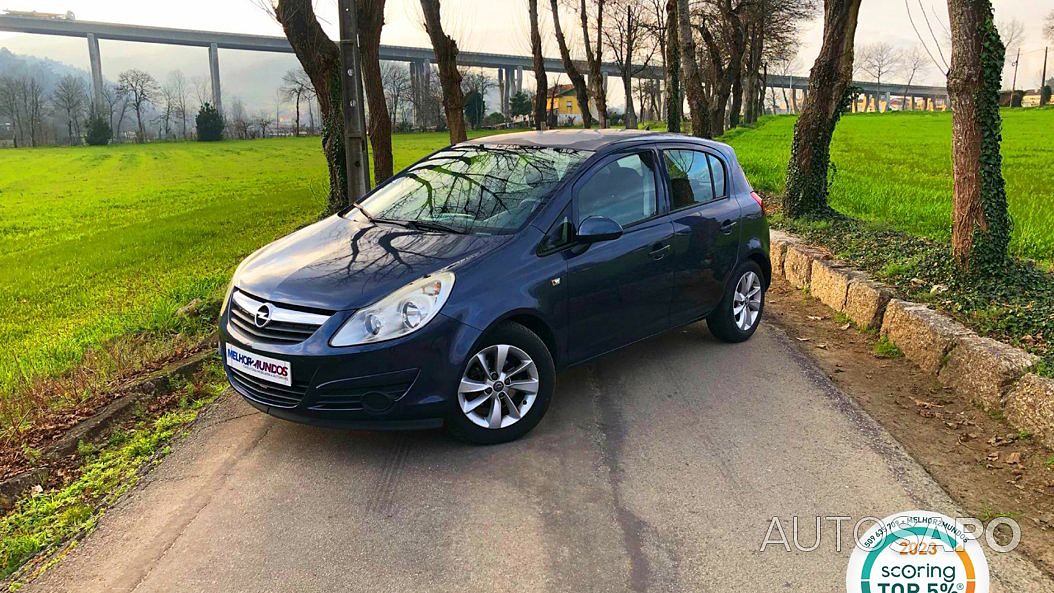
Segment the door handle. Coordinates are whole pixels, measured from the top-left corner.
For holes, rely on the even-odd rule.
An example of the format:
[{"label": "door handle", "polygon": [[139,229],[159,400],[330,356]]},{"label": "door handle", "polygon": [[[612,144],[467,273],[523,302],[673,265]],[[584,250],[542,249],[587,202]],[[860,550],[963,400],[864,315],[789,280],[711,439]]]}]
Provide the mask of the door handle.
[{"label": "door handle", "polygon": [[657,261],[663,259],[667,254],[671,248],[670,244],[657,243],[652,246],[652,248],[650,252],[650,256]]},{"label": "door handle", "polygon": [[726,234],[730,234],[736,225],[737,221],[728,219],[721,223],[720,229],[722,233]]}]

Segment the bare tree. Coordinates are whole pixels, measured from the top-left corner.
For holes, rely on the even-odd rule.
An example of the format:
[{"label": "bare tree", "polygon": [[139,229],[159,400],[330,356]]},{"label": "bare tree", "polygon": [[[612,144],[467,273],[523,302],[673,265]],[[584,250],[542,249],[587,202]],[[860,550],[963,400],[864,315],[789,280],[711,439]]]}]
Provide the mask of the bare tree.
[{"label": "bare tree", "polygon": [[743,59],[746,48],[746,39],[743,20],[743,16],[751,4],[752,0],[717,0],[715,15],[703,13],[703,17],[696,26],[705,44],[710,63],[707,70],[711,95],[709,102],[710,134],[717,135],[723,134],[727,107],[734,85],[741,75]]},{"label": "bare tree", "polygon": [[227,136],[240,139],[249,139],[251,135],[253,123],[245,109],[243,102],[239,97],[235,96],[229,101],[224,118],[224,121],[228,129]]},{"label": "bare tree", "polygon": [[157,99],[155,102],[155,109],[157,116],[155,120],[158,124],[158,138],[163,139],[170,139],[172,132],[172,121],[175,116],[175,101],[172,89],[168,85],[160,86]]},{"label": "bare tree", "polygon": [[951,68],[948,75],[948,85],[953,114],[952,144],[953,148],[953,211],[952,244],[953,254],[962,269],[978,273],[996,273],[1004,267],[1008,252],[1011,228],[1002,169],[999,99],[1005,51],[999,32],[993,25],[993,11],[991,0],[948,0],[949,18],[952,37]]},{"label": "bare tree", "polygon": [[258,111],[251,119],[251,123],[259,132],[261,138],[267,138],[267,132],[273,122],[272,121],[269,113],[265,111]]},{"label": "bare tree", "polygon": [[67,74],[60,79],[52,94],[52,103],[65,114],[68,142],[71,146],[80,138],[80,121],[84,115],[88,100],[87,85],[83,79],[71,74]]},{"label": "bare tree", "polygon": [[[580,0],[578,9],[583,43],[589,75],[588,84],[590,93],[597,108],[598,128],[608,128],[607,105],[605,78],[601,73],[605,32],[604,21],[604,9],[609,0]],[[591,43],[589,22],[591,12],[595,15],[592,19],[596,22],[595,39],[595,49]]]},{"label": "bare tree", "polygon": [[876,42],[862,46],[860,50],[859,63],[860,69],[872,77],[877,84],[881,84],[883,77],[901,68],[903,58],[899,49],[886,42]]},{"label": "bare tree", "polygon": [[394,174],[391,136],[392,132],[391,116],[388,109],[381,77],[380,52],[380,40],[384,22],[384,14],[385,0],[356,0],[359,32],[358,32],[363,84],[365,90],[368,113],[367,132],[372,151],[374,178],[378,182],[388,179]]},{"label": "bare tree", "polygon": [[18,82],[16,78],[11,76],[0,76],[0,115],[5,116],[10,122],[12,129],[12,134],[13,142],[15,149],[19,147],[22,134],[22,121],[18,98]]},{"label": "bare tree", "polygon": [[[412,85],[408,69],[402,64],[395,62],[384,62],[381,69],[381,79],[386,99],[387,107],[391,116],[396,123],[407,120],[404,114],[405,105],[411,101],[412,93]],[[399,117],[402,112],[403,116]]]},{"label": "bare tree", "polygon": [[528,0],[533,71],[536,81],[536,90],[534,98],[534,125],[536,130],[545,130],[547,121],[546,112],[547,111],[546,96],[548,92],[547,76],[544,65],[544,60],[540,30],[538,0]]},{"label": "bare tree", "polygon": [[553,18],[553,24],[564,68],[575,90],[577,99],[582,113],[583,128],[592,128],[593,120],[589,105],[589,95],[585,79],[578,69],[573,60],[560,22],[558,0],[550,0],[550,5]]},{"label": "bare tree", "polygon": [[44,86],[40,80],[33,75],[19,77],[16,88],[18,99],[30,145],[36,146],[45,142],[44,117],[47,106],[47,97]]},{"label": "bare tree", "polygon": [[461,76],[457,66],[458,47],[454,39],[444,32],[441,21],[439,0],[420,0],[425,23],[425,28],[430,38],[436,58],[443,95],[443,104],[451,143],[456,144],[467,140],[467,136],[464,115],[464,97],[461,87]]},{"label": "bare tree", "polygon": [[677,0],[678,28],[681,52],[681,65],[684,76],[684,87],[688,102],[691,118],[692,135],[706,139],[711,137],[709,114],[710,109],[703,85],[692,25],[690,7],[690,0]]},{"label": "bare tree", "polygon": [[904,93],[902,107],[912,100],[912,107],[914,107],[914,99],[909,97],[910,90],[915,78],[923,69],[927,62],[927,58],[924,52],[920,47],[916,45],[902,54],[901,74],[906,76],[907,80]]},{"label": "bare tree", "polygon": [[167,94],[171,100],[172,106],[172,116],[180,121],[180,134],[183,139],[187,139],[187,122],[190,116],[188,104],[188,99],[189,91],[187,79],[181,70],[178,69],[170,72],[165,85]]},{"label": "bare tree", "polygon": [[612,5],[614,9],[612,23],[605,31],[608,45],[612,51],[623,85],[626,102],[624,125],[626,129],[635,129],[639,126],[633,103],[632,78],[649,66],[657,45],[652,45],[648,48],[642,48],[642,39],[648,32],[643,18],[644,8],[637,0],[614,0]]},{"label": "bare tree", "polygon": [[1052,10],[1045,19],[1043,28],[1044,36],[1052,43],[1054,43],[1054,10]]},{"label": "bare tree", "polygon": [[824,217],[829,215],[828,196],[828,171],[830,163],[830,145],[834,130],[848,98],[847,93],[852,78],[854,41],[861,0],[824,0],[823,42],[810,74],[807,100],[795,126],[783,200],[783,212],[789,217]]},{"label": "bare tree", "polygon": [[128,104],[127,98],[120,93],[117,86],[106,86],[103,90],[103,99],[109,114],[109,120],[113,135],[114,141],[119,141],[122,127],[127,114]]},{"label": "bare tree", "polygon": [[301,106],[302,101],[310,101],[314,96],[314,90],[306,73],[302,68],[295,68],[287,71],[283,76],[283,84],[279,89],[285,99],[293,102],[295,111],[294,130],[294,136],[300,136]]},{"label": "bare tree", "polygon": [[159,90],[157,82],[149,73],[136,69],[131,69],[123,72],[119,75],[117,91],[131,106],[135,112],[137,124],[137,142],[143,143],[146,138],[144,123],[145,109],[150,106],[157,97]]}]

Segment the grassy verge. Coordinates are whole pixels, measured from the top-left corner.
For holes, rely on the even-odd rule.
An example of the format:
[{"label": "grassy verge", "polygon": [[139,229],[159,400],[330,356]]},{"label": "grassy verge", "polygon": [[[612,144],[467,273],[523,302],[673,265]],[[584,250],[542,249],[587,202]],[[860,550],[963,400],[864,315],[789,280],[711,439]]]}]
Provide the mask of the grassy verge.
[{"label": "grassy verge", "polygon": [[[39,421],[42,413],[59,412],[83,402],[93,389],[74,380],[60,381],[61,388],[40,388],[54,378],[91,376],[95,383],[106,383],[121,371],[150,365],[167,352],[212,330],[209,323],[177,316],[177,310],[195,299],[213,302],[220,298],[233,269],[242,258],[260,246],[316,219],[325,202],[327,176],[318,138],[281,138],[265,140],[0,150],[0,345],[0,437]],[[395,165],[399,169],[448,143],[447,133],[396,134]],[[91,373],[78,372],[87,364]]]},{"label": "grassy verge", "polygon": [[802,237],[807,241],[830,249],[839,259],[864,270],[895,287],[908,299],[926,303],[949,314],[978,332],[1023,348],[1041,357],[1039,372],[1049,375],[1054,374],[1054,275],[1027,261],[1014,260],[998,280],[970,282],[956,273],[949,244],[913,236],[889,227],[849,218],[841,218],[817,222],[804,222],[785,219],[777,213],[770,218],[774,226],[784,228]]},{"label": "grassy verge", "polygon": [[[6,579],[32,560],[25,570],[32,574],[46,568],[70,541],[91,530],[104,510],[135,484],[143,473],[168,453],[170,444],[197,416],[200,409],[226,388],[218,364],[212,363],[194,381],[181,387],[168,397],[162,411],[144,410],[137,420],[113,430],[106,441],[97,445],[82,443],[79,453],[83,464],[72,471],[73,478],[20,500],[15,509],[0,521],[0,579]],[[17,578],[8,585],[14,590],[18,587]],[[28,577],[33,575],[22,573],[19,577]]]},{"label": "grassy verge", "polygon": [[[834,135],[831,152],[834,169],[830,200],[833,207],[849,216],[886,225],[904,232],[944,242],[950,240],[952,183],[951,164],[951,113],[910,112],[879,114],[851,114],[842,118]],[[1054,264],[1054,169],[1054,152],[1050,147],[1050,130],[1054,129],[1054,108],[1003,110],[1003,172],[1006,179],[1010,211],[1014,221],[1011,250],[1018,257],[1034,259],[1047,266]],[[721,138],[735,148],[750,181],[759,190],[772,195],[782,193],[795,116],[765,117],[756,129],[734,129]]]}]

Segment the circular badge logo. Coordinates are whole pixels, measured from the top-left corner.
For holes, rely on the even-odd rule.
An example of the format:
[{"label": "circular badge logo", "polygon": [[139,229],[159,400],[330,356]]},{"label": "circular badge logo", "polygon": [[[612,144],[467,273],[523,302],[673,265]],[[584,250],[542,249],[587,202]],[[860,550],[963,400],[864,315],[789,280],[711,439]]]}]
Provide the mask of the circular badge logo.
[{"label": "circular badge logo", "polygon": [[909,511],[890,516],[876,523],[859,538],[850,558],[846,579],[847,593],[989,593],[990,583],[988,565],[979,542],[952,519],[938,513],[923,511]]}]

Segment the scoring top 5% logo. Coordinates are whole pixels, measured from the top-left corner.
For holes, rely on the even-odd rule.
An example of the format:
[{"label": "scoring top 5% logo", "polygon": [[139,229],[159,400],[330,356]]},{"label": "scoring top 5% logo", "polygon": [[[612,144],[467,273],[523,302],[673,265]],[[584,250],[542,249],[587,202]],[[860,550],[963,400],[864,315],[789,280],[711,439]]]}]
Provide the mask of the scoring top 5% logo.
[{"label": "scoring top 5% logo", "polygon": [[990,583],[988,565],[980,544],[975,537],[952,519],[938,513],[923,511],[910,511],[890,516],[873,525],[859,540],[851,555],[846,577],[847,593],[989,593]]}]

